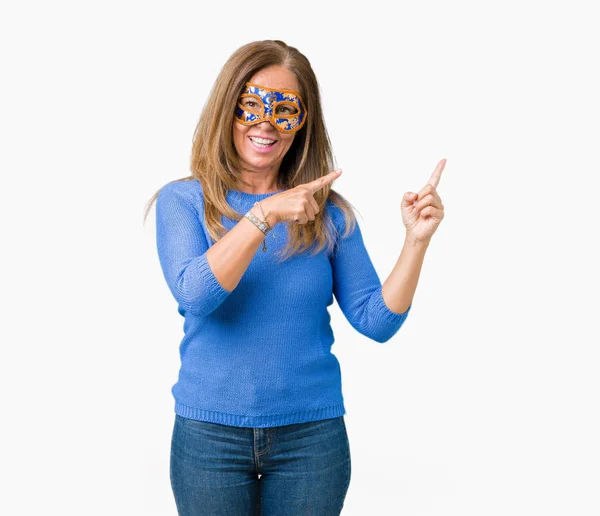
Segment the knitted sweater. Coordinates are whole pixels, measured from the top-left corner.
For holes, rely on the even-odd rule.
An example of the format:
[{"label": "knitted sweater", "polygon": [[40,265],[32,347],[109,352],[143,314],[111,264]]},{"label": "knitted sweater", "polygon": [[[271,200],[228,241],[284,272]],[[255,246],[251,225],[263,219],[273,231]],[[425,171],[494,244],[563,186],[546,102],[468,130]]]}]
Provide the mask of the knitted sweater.
[{"label": "knitted sweater", "polygon": [[[287,223],[278,223],[267,235],[267,250],[263,252],[261,243],[239,283],[231,292],[223,288],[214,275],[206,258],[206,251],[212,243],[204,221],[202,184],[195,180],[169,183],[160,190],[156,205],[156,237],[160,265],[168,286],[178,305],[178,311],[184,318],[184,335],[179,348],[181,363],[177,382],[172,387],[176,413],[187,418],[240,427],[272,427],[338,417],[346,413],[342,394],[340,364],[331,350],[334,339],[328,308],[335,298],[346,319],[360,333],[379,343],[385,343],[400,329],[412,305],[403,314],[392,312],[383,301],[382,285],[364,245],[358,220],[352,233],[344,239],[345,222],[341,210],[328,200],[325,208],[338,233],[334,252],[327,254],[325,248],[312,257],[308,251],[277,264],[274,252],[283,248],[287,240]],[[226,194],[229,205],[242,215],[252,208],[254,202],[279,192],[252,194],[231,190]],[[222,215],[222,222],[228,230],[238,223]]]}]

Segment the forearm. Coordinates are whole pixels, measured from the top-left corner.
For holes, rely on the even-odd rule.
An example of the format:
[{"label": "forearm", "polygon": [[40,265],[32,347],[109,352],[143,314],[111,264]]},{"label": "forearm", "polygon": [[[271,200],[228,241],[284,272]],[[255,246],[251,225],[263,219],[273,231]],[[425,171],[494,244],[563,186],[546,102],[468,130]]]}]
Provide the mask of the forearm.
[{"label": "forearm", "polygon": [[[244,216],[240,221],[219,240],[206,251],[206,258],[216,278],[224,289],[233,291],[245,273],[257,250],[262,244],[265,238],[265,234]],[[262,221],[264,215],[258,206],[253,206],[250,211]],[[267,220],[273,227],[276,222],[274,216],[267,216]],[[268,211],[266,201],[261,201],[261,205],[266,214]],[[267,233],[268,238],[271,233]]]},{"label": "forearm", "polygon": [[407,233],[401,253],[392,271],[382,286],[382,295],[386,304],[391,311],[398,313],[404,313],[411,304],[415,293],[425,255],[429,242],[417,242]]}]

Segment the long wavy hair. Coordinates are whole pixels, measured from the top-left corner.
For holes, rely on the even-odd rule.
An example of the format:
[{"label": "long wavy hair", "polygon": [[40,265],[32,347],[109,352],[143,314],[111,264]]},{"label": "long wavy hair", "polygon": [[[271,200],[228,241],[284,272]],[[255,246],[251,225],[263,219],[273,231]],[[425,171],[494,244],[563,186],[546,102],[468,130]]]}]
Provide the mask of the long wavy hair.
[{"label": "long wavy hair", "polygon": [[[249,43],[241,47],[233,53],[222,68],[212,88],[195,129],[191,154],[191,175],[169,182],[197,180],[201,183],[204,196],[204,220],[209,233],[215,243],[227,232],[221,221],[222,214],[234,221],[239,221],[244,215],[237,212],[227,203],[226,198],[229,189],[240,190],[242,185],[247,185],[240,175],[240,159],[233,141],[234,111],[245,83],[256,73],[264,68],[276,65],[285,67],[295,75],[299,85],[299,92],[306,105],[308,119],[297,133],[290,148],[281,162],[278,178],[278,189],[290,189],[317,179],[334,170],[335,163],[330,140],[323,118],[318,81],[308,59],[296,49],[279,40],[264,40]],[[334,249],[336,230],[324,208],[328,199],[342,211],[345,222],[345,236],[353,230],[356,219],[352,205],[328,184],[313,195],[320,209],[313,220],[303,224],[288,223],[288,243],[282,251],[284,259],[312,248],[315,254],[327,246],[328,253]],[[144,220],[158,195],[160,188],[147,203]]]}]

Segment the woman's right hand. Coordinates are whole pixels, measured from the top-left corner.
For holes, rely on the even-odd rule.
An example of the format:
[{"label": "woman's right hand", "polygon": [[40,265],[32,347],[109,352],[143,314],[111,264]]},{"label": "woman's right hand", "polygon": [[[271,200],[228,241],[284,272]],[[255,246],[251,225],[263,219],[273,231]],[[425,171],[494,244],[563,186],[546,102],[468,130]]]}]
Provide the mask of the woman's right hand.
[{"label": "woman's right hand", "polygon": [[316,192],[339,177],[342,173],[342,169],[336,169],[328,174],[311,182],[300,185],[269,197],[260,202],[266,214],[270,211],[270,215],[267,215],[267,220],[275,219],[275,223],[284,222],[295,222],[299,224],[305,224],[309,221],[315,220],[315,216],[319,211],[319,207],[313,196]]}]

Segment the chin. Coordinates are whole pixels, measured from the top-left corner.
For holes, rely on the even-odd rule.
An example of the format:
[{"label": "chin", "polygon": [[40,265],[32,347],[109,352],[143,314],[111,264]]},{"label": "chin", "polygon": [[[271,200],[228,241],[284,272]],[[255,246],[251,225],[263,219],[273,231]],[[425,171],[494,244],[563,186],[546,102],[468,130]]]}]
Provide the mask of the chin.
[{"label": "chin", "polygon": [[243,158],[245,162],[249,164],[252,167],[258,169],[262,168],[269,169],[280,164],[280,162],[272,160],[262,159]]}]

